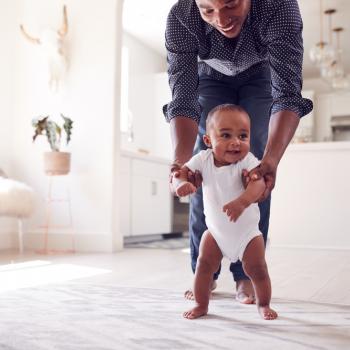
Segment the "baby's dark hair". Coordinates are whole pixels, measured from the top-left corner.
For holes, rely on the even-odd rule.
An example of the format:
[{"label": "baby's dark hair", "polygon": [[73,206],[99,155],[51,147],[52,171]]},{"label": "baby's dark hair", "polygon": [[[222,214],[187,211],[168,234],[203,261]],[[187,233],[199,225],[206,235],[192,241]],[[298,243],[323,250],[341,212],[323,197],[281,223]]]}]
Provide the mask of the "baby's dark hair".
[{"label": "baby's dark hair", "polygon": [[228,104],[222,104],[217,106],[210,110],[207,116],[206,123],[206,129],[208,130],[209,125],[213,117],[217,112],[225,110],[235,112],[239,112],[244,114],[247,115],[247,116],[249,120],[249,116],[248,114],[244,108],[238,105],[232,104],[226,103]]}]

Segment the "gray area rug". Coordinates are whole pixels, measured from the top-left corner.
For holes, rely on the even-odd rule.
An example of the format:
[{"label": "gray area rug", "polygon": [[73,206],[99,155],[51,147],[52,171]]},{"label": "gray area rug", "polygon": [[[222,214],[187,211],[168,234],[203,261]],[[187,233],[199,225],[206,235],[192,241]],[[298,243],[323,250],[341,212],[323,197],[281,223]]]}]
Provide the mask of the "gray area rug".
[{"label": "gray area rug", "polygon": [[76,282],[7,291],[0,294],[0,350],[63,350],[166,349],[214,349],[218,350],[235,349],[284,349],[350,349],[350,307],[278,300],[274,300],[273,305],[280,314],[279,319],[274,321],[264,321],[259,318],[255,305],[243,306],[234,301],[232,295],[216,294],[211,303],[210,315],[193,321],[182,319],[182,312],[191,306],[192,302],[184,300],[181,292],[171,292],[163,290],[121,287],[115,285],[85,284]]}]

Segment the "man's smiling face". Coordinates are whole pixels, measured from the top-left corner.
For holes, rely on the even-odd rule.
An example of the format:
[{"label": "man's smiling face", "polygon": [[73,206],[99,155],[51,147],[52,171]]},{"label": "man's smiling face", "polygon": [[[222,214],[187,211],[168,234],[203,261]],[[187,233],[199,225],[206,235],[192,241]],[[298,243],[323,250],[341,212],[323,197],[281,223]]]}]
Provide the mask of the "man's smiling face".
[{"label": "man's smiling face", "polygon": [[196,0],[196,3],[199,9],[202,19],[216,29],[227,38],[234,38],[238,36],[250,10],[251,4],[251,0]]}]

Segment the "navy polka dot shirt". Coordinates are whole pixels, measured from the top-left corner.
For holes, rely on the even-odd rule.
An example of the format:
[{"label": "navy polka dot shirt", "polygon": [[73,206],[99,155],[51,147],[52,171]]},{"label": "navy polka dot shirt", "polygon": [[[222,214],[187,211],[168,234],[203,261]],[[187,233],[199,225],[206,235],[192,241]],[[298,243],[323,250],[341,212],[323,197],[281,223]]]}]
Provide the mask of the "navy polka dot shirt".
[{"label": "navy polka dot shirt", "polygon": [[303,49],[302,28],[303,26],[297,0],[251,0],[251,8],[240,34],[237,38],[231,39],[227,38],[201,18],[198,8],[194,0],[179,0],[172,8],[168,16],[165,37],[165,43],[167,51],[169,82],[172,93],[172,101],[163,107],[164,115],[169,122],[173,117],[182,116],[190,117],[199,122],[201,108],[198,101],[198,74],[203,73],[218,79],[224,75],[228,76],[247,77],[269,66],[271,73],[271,85],[273,101],[271,112],[272,114],[282,110],[291,110],[301,117],[309,113],[312,109],[312,102],[301,97]]}]

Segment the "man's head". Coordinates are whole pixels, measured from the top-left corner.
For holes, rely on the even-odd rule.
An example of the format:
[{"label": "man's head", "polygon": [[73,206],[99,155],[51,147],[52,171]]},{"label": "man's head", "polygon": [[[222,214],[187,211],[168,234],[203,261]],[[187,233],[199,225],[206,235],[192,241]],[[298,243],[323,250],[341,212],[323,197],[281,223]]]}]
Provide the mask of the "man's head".
[{"label": "man's head", "polygon": [[243,24],[246,19],[251,7],[251,0],[195,0],[200,12],[202,19],[216,29],[227,38],[234,38],[238,36],[241,31]]},{"label": "man's head", "polygon": [[220,166],[231,164],[243,159],[246,156],[250,149],[250,120],[248,114],[242,107],[231,104],[224,104],[213,108],[209,113],[206,122],[206,135],[202,136],[204,141],[207,146],[213,149],[215,161],[215,165]]}]

